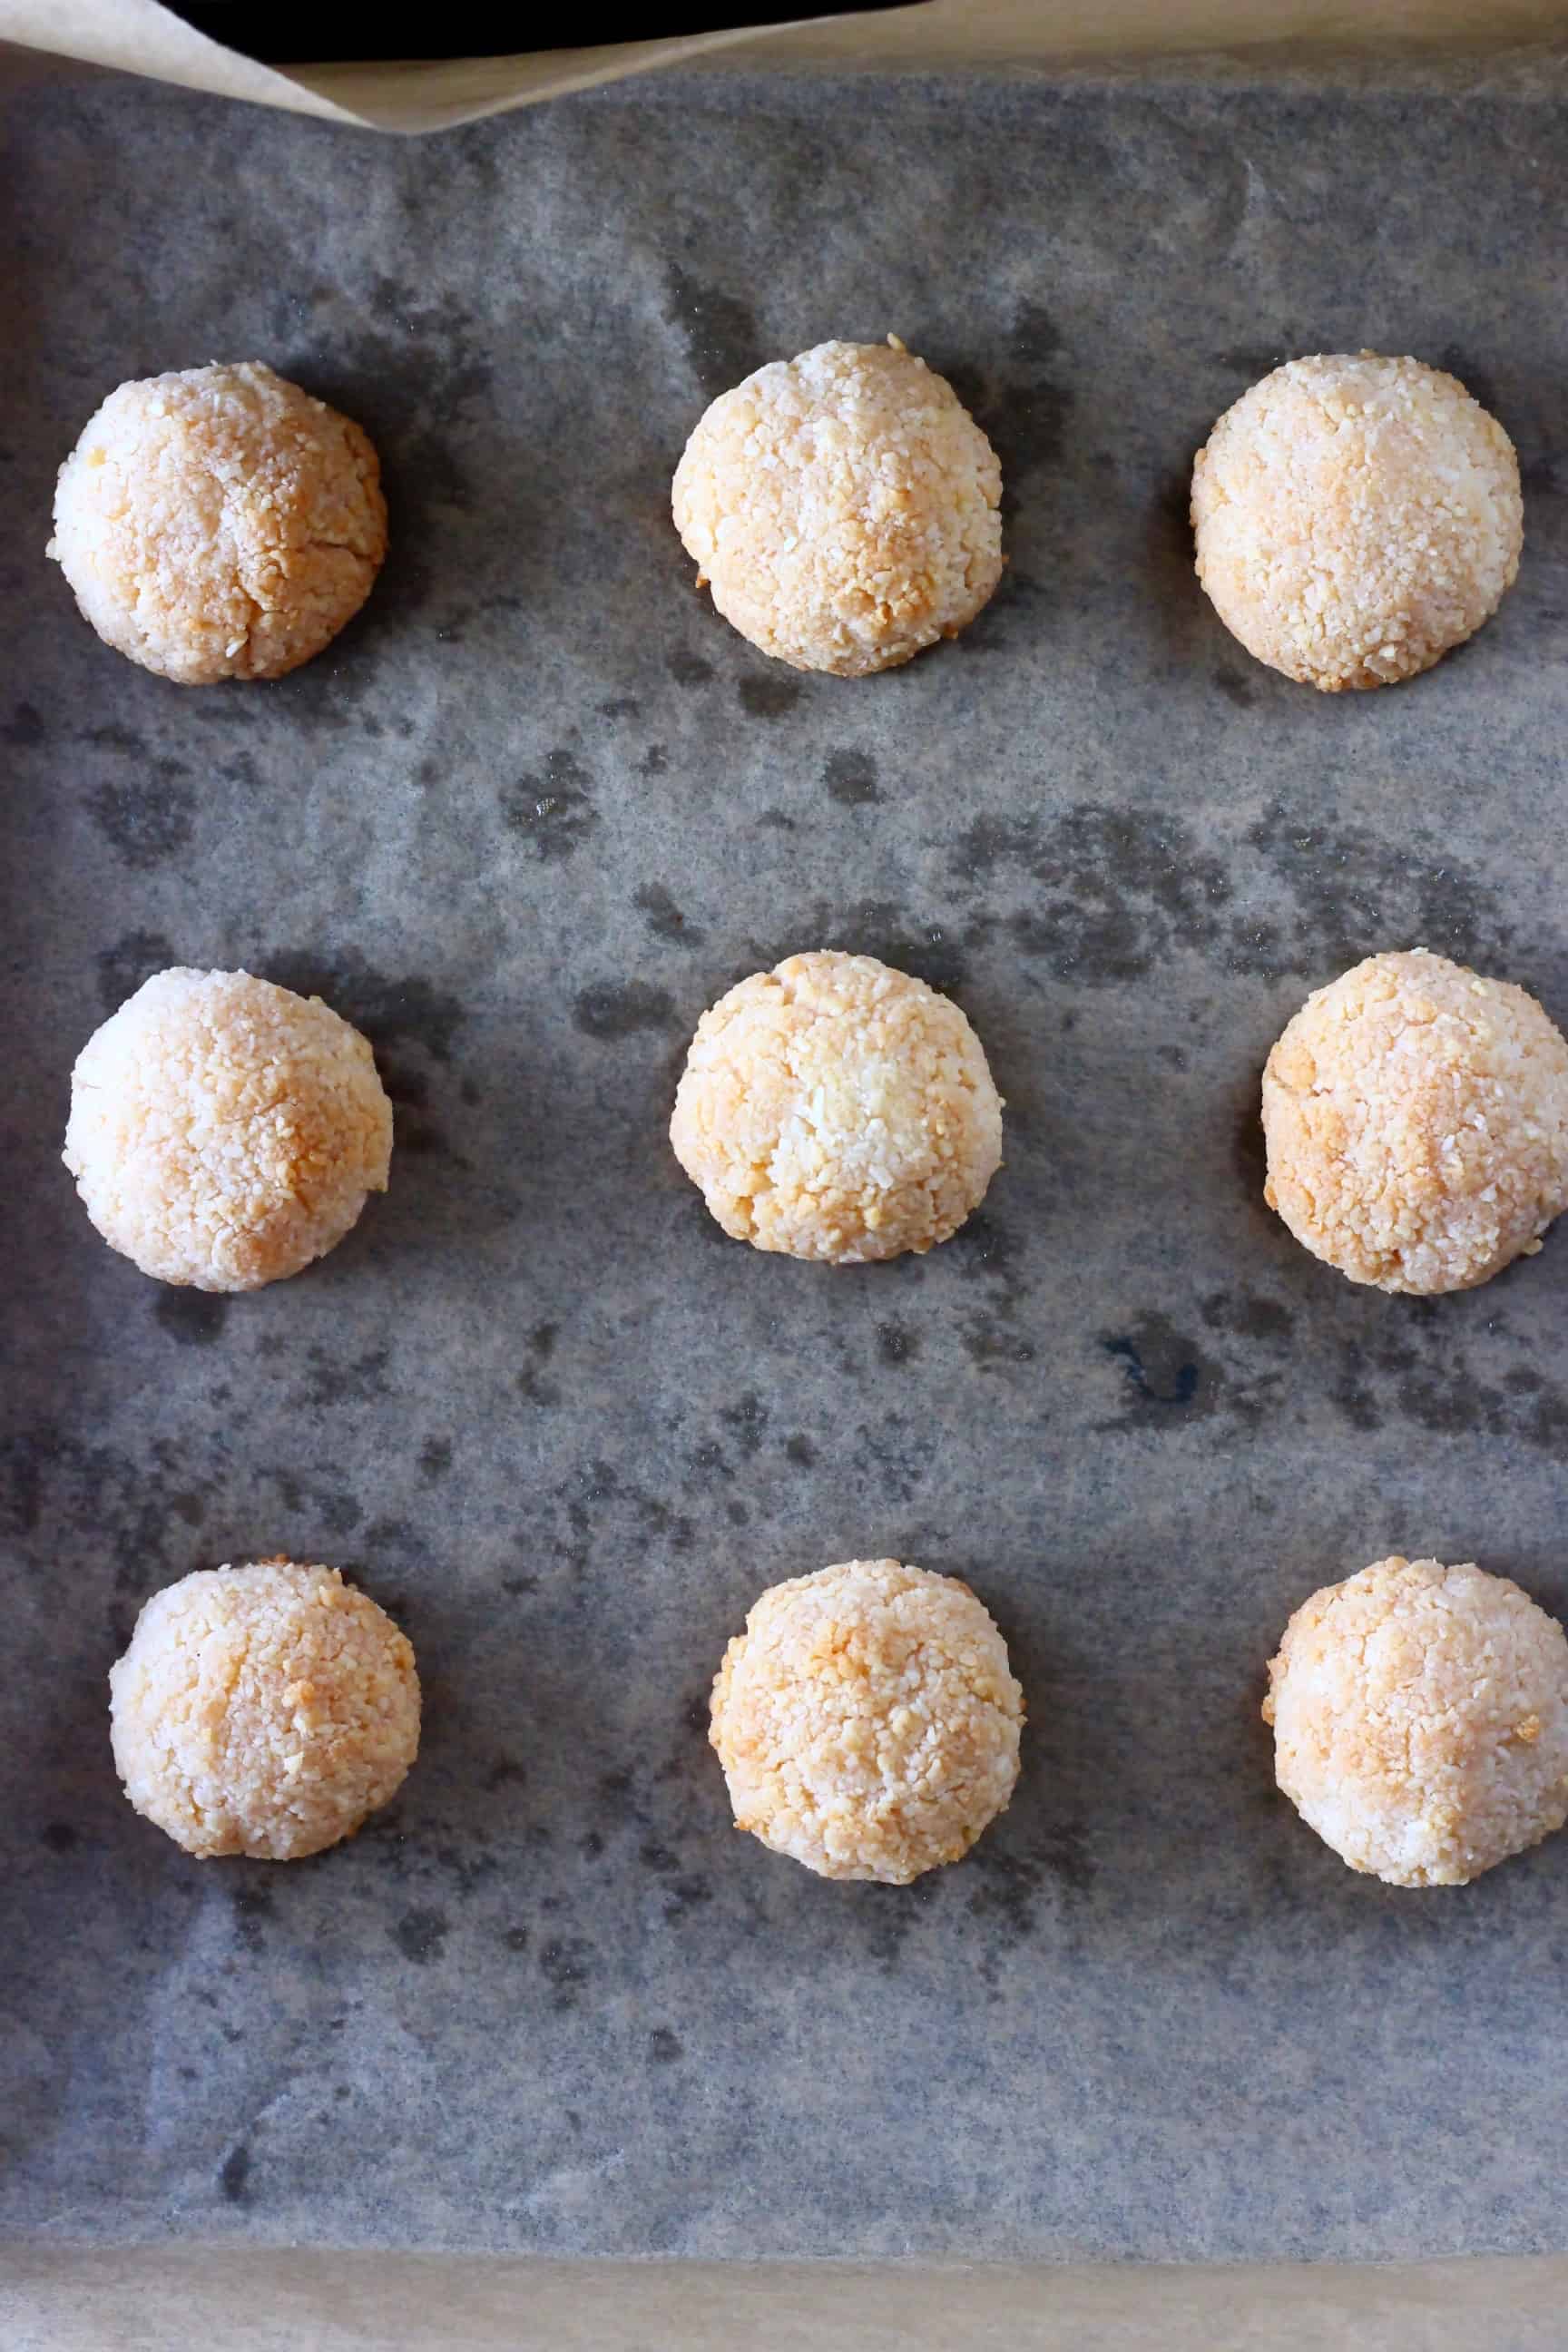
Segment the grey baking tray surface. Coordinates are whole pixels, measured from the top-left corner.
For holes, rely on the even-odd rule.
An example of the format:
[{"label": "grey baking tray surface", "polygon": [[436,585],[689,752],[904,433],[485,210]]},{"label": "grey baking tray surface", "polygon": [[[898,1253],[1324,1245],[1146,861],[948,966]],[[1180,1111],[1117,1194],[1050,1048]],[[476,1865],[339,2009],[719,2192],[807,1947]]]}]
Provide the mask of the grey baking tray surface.
[{"label": "grey baking tray surface", "polygon": [[[734,79],[646,84],[416,145],[374,141],[132,84],[57,84],[10,107],[3,444],[5,1319],[2,2226],[8,2234],[708,2255],[1392,2256],[1561,2248],[1568,1848],[1560,1840],[1464,1892],[1399,1893],[1351,1875],[1271,1791],[1260,1668],[1296,1601],[1393,1549],[1481,1561],[1567,1608],[1568,1239],[1477,1293],[1423,1305],[1359,1292],[1303,1255],[1261,1206],[1255,1087],[1268,1044],[1307,991],[1373,947],[1425,943],[1525,982],[1568,1020],[1563,811],[1568,166],[1561,101],[1181,87]],[[1515,435],[1527,478],[1527,560],[1500,620],[1415,687],[1323,699],[1249,663],[1196,592],[1183,518],[1189,460],[1215,415],[1280,355],[1366,344],[1451,363]],[[1010,574],[966,638],[876,682],[800,678],[753,654],[697,594],[667,518],[668,475],[703,403],[766,357],[892,330],[952,376],[995,439],[1008,480]],[[42,559],[54,469],[99,398],[122,377],[257,355],[362,418],[385,459],[395,547],[372,605],[325,658],[280,685],[179,691],[101,648]],[[71,1059],[95,1024],[151,970],[173,961],[248,967],[321,992],[372,1035],[399,1109],[392,1193],[318,1271],[232,1305],[156,1288],[98,1243],[58,1161]],[[663,1142],[675,1068],[699,1012],[742,972],[818,943],[872,950],[954,991],[1009,1098],[1008,1164],[963,1238],[923,1261],[835,1274],[725,1243]],[[1032,1717],[1015,1805],[967,1863],[906,1891],[826,1885],[733,1832],[703,1731],[706,1685],[760,1589],[837,1558],[886,1551],[970,1578],[1008,1633]],[[105,1673],[147,1593],[194,1567],[280,1549],[351,1569],[407,1626],[426,1680],[426,1748],[396,1807],[345,1849],[290,1867],[190,1863],[123,1803],[107,1751]]]}]

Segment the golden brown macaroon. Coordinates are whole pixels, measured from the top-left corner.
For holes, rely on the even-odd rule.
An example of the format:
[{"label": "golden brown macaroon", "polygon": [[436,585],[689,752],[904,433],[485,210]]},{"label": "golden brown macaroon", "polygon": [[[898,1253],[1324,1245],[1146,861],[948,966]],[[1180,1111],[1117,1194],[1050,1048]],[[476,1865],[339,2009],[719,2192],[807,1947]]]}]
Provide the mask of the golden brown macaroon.
[{"label": "golden brown macaroon", "polygon": [[323,1003],[246,973],[176,968],[151,977],[89,1039],[75,1065],[64,1158],[92,1222],[109,1244],[157,1280],[214,1292],[246,1292],[296,1273],[333,1248],[356,1223],[369,1193],[387,1189],[393,1114],[367,1040]]},{"label": "golden brown macaroon", "polygon": [[359,425],[258,362],[208,366],[123,383],[100,406],[59,472],[49,556],[59,562],[83,614],[105,641],[142,666],[181,684],[279,677],[320,653],[365,602],[387,549],[386,517],[375,450]]},{"label": "golden brown macaroon", "polygon": [[1226,626],[1259,661],[1324,691],[1373,688],[1415,676],[1469,636],[1493,614],[1516,576],[1523,530],[1519,461],[1505,429],[1452,377],[1413,360],[1366,352],[1295,359],[1265,376],[1222,416],[1194,463],[1191,500],[1198,577]]},{"label": "golden brown macaroon", "polygon": [[987,603],[1002,575],[999,464],[988,440],[946,382],[891,336],[884,346],[833,341],[758,370],[711,404],[692,433],[673,479],[672,509],[676,527],[720,613],[761,650],[799,668],[858,677],[902,664],[940,638],[956,636]]},{"label": "golden brown macaroon", "polygon": [[872,958],[823,950],[795,956],[735,985],[700,1020],[679,1087],[669,1136],[677,1157],[726,1233],[763,1250],[841,1265],[857,1265],[926,1250],[953,1234],[982,1200],[1002,1158],[1002,1106],[978,1039],[962,1010],[922,982]]},{"label": "golden brown macaroon", "polygon": [[110,1674],[114,1760],[132,1804],[191,1854],[286,1861],[311,1854],[350,1835],[398,1790],[418,1750],[420,1693],[412,1645],[384,1612],[335,1570],[279,1559],[193,1573],[151,1597],[140,1614],[130,1645]]},{"label": "golden brown macaroon", "polygon": [[1389,1291],[1428,1294],[1475,1287],[1539,1244],[1539,1237],[1568,1204],[1568,1043],[1535,1000],[1515,984],[1484,978],[1426,950],[1373,956],[1311,996],[1278,1039],[1265,1068],[1261,1106],[1268,1166],[1265,1197],[1305,1247],[1353,1280]]},{"label": "golden brown macaroon", "polygon": [[713,1687],[710,1738],[723,1769],[738,1827],[826,1877],[900,1884],[962,1856],[1009,1801],[1017,1777],[1024,1703],[1001,1635],[982,1602],[962,1581],[890,1559],[844,1562],[770,1588],[751,1610],[744,1633],[731,1641]]},{"label": "golden brown macaroon", "polygon": [[1562,1627],[1512,1582],[1468,1564],[1451,1566],[1394,1556],[1314,1594],[1292,1615],[1273,1661],[1262,1715],[1275,1733],[1277,1782],[1311,1828],[1352,1868],[1402,1886],[1460,1885],[1559,1829],[1568,1816],[1568,1646]]}]

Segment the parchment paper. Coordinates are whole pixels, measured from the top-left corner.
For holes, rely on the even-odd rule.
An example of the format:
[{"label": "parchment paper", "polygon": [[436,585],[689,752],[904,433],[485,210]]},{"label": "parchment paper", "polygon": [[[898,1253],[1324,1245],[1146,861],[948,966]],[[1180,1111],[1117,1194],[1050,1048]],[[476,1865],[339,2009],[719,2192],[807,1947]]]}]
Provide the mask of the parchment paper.
[{"label": "parchment paper", "polygon": [[[726,79],[578,99],[418,149],[138,86],[47,87],[11,114],[5,494],[7,1302],[3,1836],[6,1926],[0,2229],[35,2239],[728,2256],[1384,2257],[1563,2250],[1563,1842],[1463,1892],[1402,1894],[1352,1876],[1271,1791],[1259,1674],[1289,1610],[1311,1588],[1394,1549],[1483,1560],[1563,1611],[1564,1240],[1471,1296],[1422,1305],[1357,1292],[1304,1255],[1262,1207],[1254,1108],[1261,1057],[1304,992],[1371,948],[1423,941],[1528,983],[1563,1021],[1564,150],[1558,101]],[[1196,593],[1183,519],[1187,463],[1215,415],[1279,355],[1368,343],[1453,363],[1515,434],[1529,485],[1526,565],[1499,622],[1415,687],[1322,699],[1250,664]],[[965,639],[878,682],[800,679],[752,654],[697,594],[666,516],[668,470],[704,401],[768,355],[892,329],[952,375],[996,439],[1009,484],[1009,580]],[[259,354],[361,416],[385,457],[396,545],[374,603],[328,657],[278,687],[177,690],[102,649],[42,556],[54,467],[111,383],[156,368]],[[153,1287],[93,1236],[57,1158],[75,1051],[145,971],[174,960],[248,966],[324,993],[373,1036],[400,1112],[393,1192],[318,1271],[230,1306]],[[674,1070],[696,1015],[731,979],[797,946],[877,950],[955,991],[1009,1098],[1008,1165],[965,1235],[925,1261],[835,1275],[723,1241],[663,1143]],[[733,1833],[703,1728],[705,1686],[761,1587],[836,1558],[886,1550],[969,1577],[999,1615],[1030,1700],[1026,1773],[1013,1809],[967,1863],[905,1892],[826,1885]],[[345,1849],[292,1867],[191,1863],[125,1806],[107,1751],[104,1675],[148,1592],[195,1566],[279,1549],[342,1563],[407,1625],[426,1682],[427,1743],[398,1806]]]},{"label": "parchment paper", "polygon": [[491,58],[267,67],[195,30],[157,0],[0,0],[0,40],[346,124],[409,132],[435,130],[700,58],[712,67],[733,56],[751,63],[826,64],[883,70],[983,67],[1114,69],[1136,59],[1261,57],[1279,66],[1303,53],[1382,73],[1415,65],[1466,83],[1503,56],[1563,39],[1568,21],[1566,0],[1360,0],[1352,9],[1330,0],[1101,0],[1087,10],[1075,0],[924,0],[919,6],[691,36]]}]

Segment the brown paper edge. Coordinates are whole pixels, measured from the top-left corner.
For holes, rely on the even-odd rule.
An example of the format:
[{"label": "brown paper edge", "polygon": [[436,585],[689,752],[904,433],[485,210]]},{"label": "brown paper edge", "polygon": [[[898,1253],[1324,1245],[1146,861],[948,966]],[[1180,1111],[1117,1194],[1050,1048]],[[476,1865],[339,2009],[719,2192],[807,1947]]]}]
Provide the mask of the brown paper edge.
[{"label": "brown paper edge", "polygon": [[492,2352],[525,2346],[579,2352],[951,2352],[953,2346],[1024,2352],[1561,2352],[1568,2262],[1543,2257],[1377,2265],[1101,2266],[572,2262],[252,2249],[75,2250],[51,2246],[0,2253],[0,2310],[5,2343],[36,2352],[136,2352],[212,2342],[232,2352]]}]

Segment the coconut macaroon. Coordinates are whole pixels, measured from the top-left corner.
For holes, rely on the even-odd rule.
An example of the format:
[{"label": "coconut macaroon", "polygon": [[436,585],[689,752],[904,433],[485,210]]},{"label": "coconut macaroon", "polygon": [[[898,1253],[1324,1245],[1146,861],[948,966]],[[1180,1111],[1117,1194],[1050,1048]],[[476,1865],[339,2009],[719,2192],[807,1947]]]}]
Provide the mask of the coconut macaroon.
[{"label": "coconut macaroon", "polygon": [[130,1645],[110,1673],[114,1762],[132,1804],[191,1854],[284,1861],[310,1855],[350,1835],[396,1791],[418,1752],[420,1690],[411,1643],[381,1608],[331,1568],[279,1559],[196,1572],[152,1596],[140,1614]]},{"label": "coconut macaroon", "polygon": [[1292,1615],[1273,1661],[1262,1715],[1275,1733],[1277,1782],[1311,1828],[1354,1869],[1404,1886],[1462,1885],[1559,1829],[1568,1816],[1568,1644],[1561,1626],[1511,1581],[1477,1568],[1393,1556],[1314,1594]]},{"label": "coconut macaroon", "polygon": [[1268,1163],[1265,1197],[1304,1246],[1353,1280],[1390,1291],[1427,1294],[1475,1287],[1528,1251],[1568,1203],[1568,1044],[1534,998],[1514,984],[1485,978],[1426,950],[1374,955],[1310,996],[1277,1041],[1264,1071],[1261,1108]]},{"label": "coconut macaroon", "polygon": [[1008,1802],[1017,1777],[1024,1709],[1003,1637],[982,1603],[964,1582],[895,1560],[842,1562],[769,1589],[749,1612],[744,1633],[731,1641],[713,1686],[710,1738],[724,1771],[737,1826],[825,1877],[901,1884],[963,1855]]},{"label": "coconut macaroon", "polygon": [[735,985],[700,1019],[679,1084],[669,1133],[675,1154],[725,1233],[763,1250],[843,1265],[883,1260],[949,1239],[978,1204],[1001,1160],[1002,1107],[981,1045],[963,1011],[922,982],[870,957],[825,950],[798,954]]},{"label": "coconut macaroon", "polygon": [[121,384],[91,418],[59,473],[48,555],[58,561],[83,614],[104,641],[141,665],[180,684],[278,677],[320,653],[366,600],[387,548],[386,514],[375,450],[360,426],[258,362],[203,367]]},{"label": "coconut macaroon", "polygon": [[1518,460],[1507,432],[1454,378],[1415,361],[1366,352],[1292,360],[1262,379],[1222,416],[1194,463],[1191,499],[1198,577],[1226,626],[1253,656],[1292,678],[1328,691],[1376,687],[1415,676],[1469,636],[1492,614],[1515,578],[1521,547],[1522,507]]},{"label": "coconut macaroon", "polygon": [[858,677],[902,664],[940,638],[955,636],[985,605],[1001,578],[1000,467],[989,442],[946,382],[891,336],[884,346],[833,341],[758,370],[711,404],[692,433],[673,479],[674,523],[720,613],[762,651],[801,668]]},{"label": "coconut macaroon", "polygon": [[150,978],[89,1040],[74,1068],[64,1159],[94,1224],[109,1244],[157,1280],[216,1292],[246,1292],[297,1272],[335,1246],[356,1223],[369,1193],[386,1190],[394,1121],[368,1041],[324,1003],[248,974],[175,968]]}]

